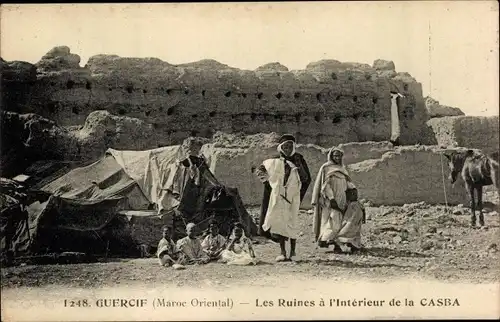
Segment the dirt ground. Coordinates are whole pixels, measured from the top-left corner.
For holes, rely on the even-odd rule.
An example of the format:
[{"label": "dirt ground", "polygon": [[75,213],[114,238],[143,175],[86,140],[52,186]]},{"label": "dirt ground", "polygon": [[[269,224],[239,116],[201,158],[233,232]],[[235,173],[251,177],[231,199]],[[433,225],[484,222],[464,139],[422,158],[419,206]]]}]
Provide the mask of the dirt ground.
[{"label": "dirt ground", "polygon": [[[297,245],[300,262],[275,263],[274,258],[280,253],[278,244],[258,239],[259,243],[255,245],[256,254],[261,261],[260,265],[241,267],[212,263],[202,266],[191,266],[181,271],[160,267],[155,258],[139,259],[121,259],[89,264],[47,265],[24,265],[2,269],[1,289],[24,287],[57,286],[87,288],[116,286],[168,284],[175,286],[195,287],[248,285],[257,286],[261,283],[280,285],[284,276],[298,280],[369,280],[375,282],[389,281],[401,278],[407,278],[474,283],[497,283],[500,279],[500,265],[498,247],[500,232],[500,223],[497,206],[493,205],[487,207],[485,217],[486,226],[480,229],[470,227],[469,209],[460,205],[447,209],[443,206],[431,206],[421,203],[394,207],[367,207],[367,221],[362,230],[362,240],[365,250],[358,254],[333,254],[330,250],[317,249],[312,236],[312,215],[305,210],[300,213],[302,233]],[[258,208],[249,208],[249,212],[254,216],[258,215]]]}]

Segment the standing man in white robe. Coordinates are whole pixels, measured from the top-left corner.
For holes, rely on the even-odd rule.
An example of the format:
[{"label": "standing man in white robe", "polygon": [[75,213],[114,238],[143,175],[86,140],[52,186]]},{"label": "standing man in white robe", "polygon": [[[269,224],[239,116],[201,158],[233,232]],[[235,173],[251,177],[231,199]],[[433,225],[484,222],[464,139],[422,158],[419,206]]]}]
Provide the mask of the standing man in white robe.
[{"label": "standing man in white robe", "polygon": [[298,220],[299,208],[311,181],[311,176],[308,168],[303,156],[295,152],[295,137],[291,135],[283,135],[279,141],[278,151],[280,155],[276,157],[267,159],[257,168],[256,173],[259,178],[264,184],[264,192],[259,225],[260,234],[275,241],[279,242],[281,253],[275,260],[279,262],[287,260],[286,245],[286,241],[290,238],[290,255],[288,259],[292,260],[296,260],[296,240],[299,234],[299,225]]}]

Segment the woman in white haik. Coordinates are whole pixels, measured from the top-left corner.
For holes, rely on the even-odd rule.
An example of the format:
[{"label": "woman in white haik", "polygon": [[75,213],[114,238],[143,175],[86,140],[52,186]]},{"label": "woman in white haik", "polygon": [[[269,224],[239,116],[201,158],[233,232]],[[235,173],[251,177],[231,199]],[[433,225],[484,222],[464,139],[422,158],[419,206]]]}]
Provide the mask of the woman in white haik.
[{"label": "woman in white haik", "polygon": [[278,147],[279,157],[272,158],[265,160],[256,172],[261,181],[265,184],[264,196],[261,213],[260,228],[260,234],[280,243],[281,254],[275,260],[279,262],[287,259],[285,243],[290,238],[290,260],[297,260],[295,249],[296,245],[296,240],[299,235],[298,217],[300,204],[310,182],[310,175],[305,161],[301,154],[295,153],[295,138],[290,135],[285,135],[280,138],[280,143]]}]

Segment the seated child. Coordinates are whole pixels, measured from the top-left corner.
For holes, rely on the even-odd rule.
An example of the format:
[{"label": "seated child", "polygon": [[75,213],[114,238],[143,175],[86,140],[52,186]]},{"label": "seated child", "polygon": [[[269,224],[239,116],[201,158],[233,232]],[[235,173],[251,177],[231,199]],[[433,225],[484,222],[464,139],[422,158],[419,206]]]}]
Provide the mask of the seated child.
[{"label": "seated child", "polygon": [[229,265],[247,265],[251,264],[255,265],[257,262],[253,248],[251,240],[246,237],[244,233],[243,229],[240,223],[237,223],[234,228],[228,245],[225,250],[221,254],[221,262],[226,263]]},{"label": "seated child", "polygon": [[196,236],[196,227],[194,223],[188,223],[186,226],[186,230],[187,236],[177,241],[177,249],[182,253],[184,258],[182,263],[189,264],[204,264],[208,263],[210,259],[206,253],[204,252],[200,242]]},{"label": "seated child", "polygon": [[212,219],[209,223],[209,234],[205,238],[201,244],[204,251],[208,256],[212,260],[216,260],[220,258],[220,254],[224,249],[226,240],[223,236],[218,233],[219,229],[216,221]]},{"label": "seated child", "polygon": [[175,244],[171,238],[171,228],[167,226],[163,226],[163,238],[159,242],[157,252],[157,257],[159,258],[159,262],[161,266],[170,266],[174,265],[179,266],[182,261],[181,254],[178,250]]}]

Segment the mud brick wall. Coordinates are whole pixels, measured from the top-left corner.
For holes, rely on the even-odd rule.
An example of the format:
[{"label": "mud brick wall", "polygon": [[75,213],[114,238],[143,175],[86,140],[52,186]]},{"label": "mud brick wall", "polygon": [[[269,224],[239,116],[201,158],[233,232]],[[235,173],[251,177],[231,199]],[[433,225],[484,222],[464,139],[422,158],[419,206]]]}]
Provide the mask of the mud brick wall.
[{"label": "mud brick wall", "polygon": [[38,73],[36,82],[30,85],[29,101],[22,104],[8,104],[7,109],[22,113],[32,112],[56,121],[60,126],[81,125],[92,111],[107,110],[112,114],[137,118],[151,124],[156,132],[165,138],[164,143],[176,144],[189,136],[211,137],[216,131],[251,134],[275,132],[295,134],[301,143],[309,143],[325,146],[347,142],[378,141],[388,140],[390,136],[390,90],[397,90],[407,96],[399,101],[401,126],[401,144],[427,143],[423,134],[427,129],[425,123],[428,117],[423,98],[421,84],[408,74],[396,72],[393,62],[378,60],[372,65],[340,62],[335,60],[325,60],[309,64],[304,70],[291,70],[277,62],[262,66],[253,71],[234,68],[212,60],[204,60],[187,64],[173,65],[155,58],[123,58],[112,55],[99,55],[91,57],[85,67],[79,67],[79,55],[72,54],[67,46],[53,48],[35,65]]},{"label": "mud brick wall", "polygon": [[[436,147],[415,146],[399,147],[394,149],[386,142],[364,142],[347,144],[342,146],[345,152],[344,160],[353,181],[357,186],[360,198],[368,200],[375,205],[401,205],[409,203],[415,203],[423,201],[430,204],[464,204],[468,202],[465,188],[461,179],[453,187],[448,180],[449,171],[447,165],[447,159],[438,152]],[[266,158],[276,153],[275,147],[257,147],[243,151],[225,148],[206,149],[205,154],[209,156],[211,169],[222,183],[238,188],[245,204],[260,205],[263,191],[262,183],[251,172],[251,167],[258,165]],[[321,165],[326,161],[327,149],[312,145],[302,145],[297,148],[298,153],[303,154],[308,164],[314,181]],[[312,183],[301,206],[306,209],[311,207]],[[446,178],[443,188],[443,174]]]},{"label": "mud brick wall", "polygon": [[399,147],[394,151],[387,152],[381,158],[362,161],[348,166],[349,171],[352,179],[358,187],[360,197],[369,200],[375,205],[402,205],[410,203],[417,203],[423,201],[430,204],[443,204],[447,201],[449,205],[465,204],[469,201],[464,184],[461,178],[453,186],[448,178],[449,172],[447,165],[447,160],[436,147],[423,146],[417,147]]},{"label": "mud brick wall", "polygon": [[499,116],[486,117],[470,116],[451,116],[449,117],[433,118],[426,123],[433,129],[438,145],[449,148],[458,147],[465,147],[475,149],[479,149],[488,154],[498,153],[499,149]]},{"label": "mud brick wall", "polygon": [[[206,157],[211,169],[218,179],[224,184],[229,186],[238,188],[244,203],[252,205],[260,205],[263,191],[263,185],[252,172],[252,168],[258,167],[265,159],[277,154],[277,145],[270,140],[263,139],[261,144],[257,144],[247,149],[240,149],[217,144],[207,144],[202,148],[202,152]],[[339,145],[344,149],[344,162],[347,164],[352,164],[369,159],[379,158],[385,153],[392,150],[392,145],[387,142],[362,142],[360,143],[351,143]],[[322,164],[326,162],[328,149],[323,148],[312,144],[297,145],[297,152],[303,155],[307,163],[313,178],[302,205],[303,208],[310,208],[312,191],[315,178]]]}]

